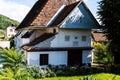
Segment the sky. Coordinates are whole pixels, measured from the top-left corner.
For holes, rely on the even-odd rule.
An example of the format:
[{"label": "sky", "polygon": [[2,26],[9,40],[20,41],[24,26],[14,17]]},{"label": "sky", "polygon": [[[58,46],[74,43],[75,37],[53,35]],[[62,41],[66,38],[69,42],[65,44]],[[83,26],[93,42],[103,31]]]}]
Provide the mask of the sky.
[{"label": "sky", "polygon": [[[4,15],[10,18],[18,21],[21,22],[24,18],[35,3],[37,0],[0,0],[0,14]],[[98,3],[97,2],[101,1],[99,0],[84,0],[84,2],[85,2],[87,6],[95,17],[97,17],[96,11],[97,13]]]}]

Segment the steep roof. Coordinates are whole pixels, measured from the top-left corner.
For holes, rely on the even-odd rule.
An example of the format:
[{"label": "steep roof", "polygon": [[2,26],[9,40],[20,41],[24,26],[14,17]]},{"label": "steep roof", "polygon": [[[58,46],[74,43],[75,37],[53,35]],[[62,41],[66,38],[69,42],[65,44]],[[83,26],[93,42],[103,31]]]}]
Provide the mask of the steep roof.
[{"label": "steep roof", "polygon": [[54,15],[63,4],[67,5],[73,3],[77,1],[75,0],[38,0],[27,15],[26,16],[20,24],[16,29],[17,30],[23,28],[25,28],[29,26],[33,26],[36,25],[41,26],[45,26],[45,28],[47,24]]},{"label": "steep roof", "polygon": [[36,17],[42,9],[48,0],[38,0],[34,5],[32,8],[23,20],[20,24],[16,29],[16,30],[22,28],[24,28],[30,25],[31,23]]},{"label": "steep roof", "polygon": [[69,13],[77,6],[80,1],[73,3],[66,6],[65,7],[60,13],[54,21],[49,25],[47,26],[53,26],[57,25],[66,18]]}]

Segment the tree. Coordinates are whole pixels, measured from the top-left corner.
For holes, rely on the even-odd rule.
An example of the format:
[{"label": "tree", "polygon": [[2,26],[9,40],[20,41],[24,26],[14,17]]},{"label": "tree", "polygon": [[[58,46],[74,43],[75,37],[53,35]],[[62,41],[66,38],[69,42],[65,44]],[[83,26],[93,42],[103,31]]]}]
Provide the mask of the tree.
[{"label": "tree", "polygon": [[0,70],[0,80],[30,80],[30,73],[26,71],[19,68],[16,69],[16,71],[14,71],[10,68],[6,68],[2,70]]},{"label": "tree", "polygon": [[23,65],[25,58],[23,53],[19,52],[17,52],[15,48],[10,48],[12,49],[2,49],[0,62],[4,63],[3,64],[3,68],[9,68],[7,67],[14,69],[18,67],[21,67]]},{"label": "tree", "polygon": [[110,39],[110,48],[109,48],[112,53],[114,57],[114,63],[120,63],[120,51],[119,53],[120,47],[120,43],[119,45],[120,37],[120,29],[119,31],[120,27],[119,29],[120,25],[120,0],[103,0],[99,2],[98,15],[100,19],[101,23],[101,27],[102,27],[108,39],[109,41]]}]

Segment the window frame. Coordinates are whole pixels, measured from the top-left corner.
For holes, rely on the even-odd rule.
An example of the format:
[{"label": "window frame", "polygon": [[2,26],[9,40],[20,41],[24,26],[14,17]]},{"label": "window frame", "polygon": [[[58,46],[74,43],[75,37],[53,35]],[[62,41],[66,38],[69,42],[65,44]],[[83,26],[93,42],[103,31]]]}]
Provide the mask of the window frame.
[{"label": "window frame", "polygon": [[40,59],[39,64],[42,65],[48,65],[49,55],[50,54],[40,54]]}]

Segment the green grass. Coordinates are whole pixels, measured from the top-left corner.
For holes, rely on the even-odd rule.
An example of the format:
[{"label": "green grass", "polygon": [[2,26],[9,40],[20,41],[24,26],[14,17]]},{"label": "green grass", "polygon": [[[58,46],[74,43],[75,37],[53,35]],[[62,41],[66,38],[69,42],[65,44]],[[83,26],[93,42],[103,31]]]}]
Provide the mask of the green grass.
[{"label": "green grass", "polygon": [[[118,75],[105,73],[102,73],[98,74],[88,75],[88,77],[92,77],[97,79],[95,80],[120,80],[120,76]],[[55,77],[51,78],[39,79],[35,79],[38,80],[81,80],[82,77],[87,77],[85,76],[75,76],[71,77]]]}]

